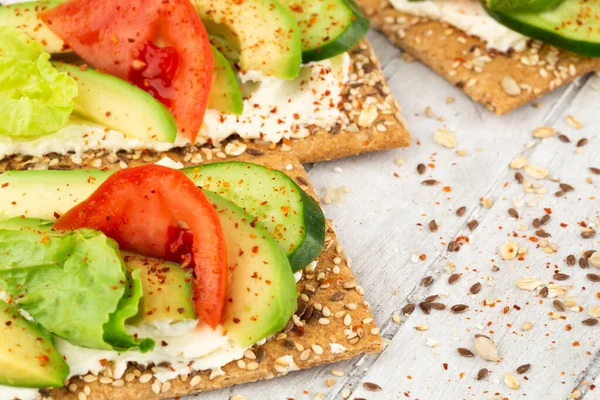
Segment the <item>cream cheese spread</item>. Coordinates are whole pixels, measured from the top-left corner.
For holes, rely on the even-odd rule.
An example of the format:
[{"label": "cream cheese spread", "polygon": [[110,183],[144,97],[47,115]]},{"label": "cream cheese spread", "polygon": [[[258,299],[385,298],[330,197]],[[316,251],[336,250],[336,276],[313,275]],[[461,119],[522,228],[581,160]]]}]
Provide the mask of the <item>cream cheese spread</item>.
[{"label": "cream cheese spread", "polygon": [[413,15],[428,18],[445,22],[463,31],[469,35],[476,36],[486,42],[488,49],[493,49],[502,52],[506,52],[512,49],[519,51],[526,49],[529,38],[502,25],[487,14],[479,0],[430,0],[420,1],[398,0],[390,0],[391,4],[398,10]]},{"label": "cream cheese spread", "polygon": [[[257,71],[250,71],[239,75],[245,99],[243,113],[239,116],[223,113],[210,109],[206,111],[202,127],[195,144],[218,143],[232,135],[236,134],[245,139],[259,139],[266,142],[279,143],[284,139],[305,137],[309,135],[308,126],[327,128],[341,121],[342,113],[338,106],[342,98],[342,91],[348,80],[351,61],[349,54],[345,53],[334,58],[304,65],[296,79],[284,80],[263,76]],[[0,136],[0,159],[12,154],[39,156],[53,152],[60,154],[71,152],[78,154],[88,150],[106,149],[114,152],[119,150],[148,149],[163,152],[175,147],[184,146],[190,142],[180,134],[174,143],[162,142],[152,139],[143,140],[127,137],[123,134],[72,116],[69,123],[58,132],[31,140],[15,139],[5,136]]]}]

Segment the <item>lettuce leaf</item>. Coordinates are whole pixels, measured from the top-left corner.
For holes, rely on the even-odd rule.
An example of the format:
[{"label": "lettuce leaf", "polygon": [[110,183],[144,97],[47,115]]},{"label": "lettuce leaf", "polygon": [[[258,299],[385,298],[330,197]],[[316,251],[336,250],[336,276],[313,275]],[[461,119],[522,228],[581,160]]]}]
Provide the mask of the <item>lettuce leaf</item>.
[{"label": "lettuce leaf", "polygon": [[0,288],[15,299],[17,306],[30,313],[38,323],[53,334],[81,347],[106,350],[133,350],[147,351],[153,348],[154,342],[149,339],[137,339],[125,331],[125,320],[136,313],[142,292],[140,275],[127,276],[125,265],[116,242],[97,231],[85,229],[66,233],[5,230],[0,230]]},{"label": "lettuce leaf", "polygon": [[65,125],[74,108],[74,99],[77,94],[77,84],[74,79],[54,68],[49,61],[51,55],[44,52],[43,47],[14,28],[6,26],[0,26],[0,135],[6,135],[11,137],[30,138],[44,135],[55,132]]}]

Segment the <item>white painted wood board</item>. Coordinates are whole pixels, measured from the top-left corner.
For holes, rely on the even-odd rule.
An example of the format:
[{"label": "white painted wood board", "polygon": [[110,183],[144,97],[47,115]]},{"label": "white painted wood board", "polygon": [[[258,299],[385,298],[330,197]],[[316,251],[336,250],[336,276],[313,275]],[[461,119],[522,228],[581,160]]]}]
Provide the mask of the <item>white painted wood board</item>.
[{"label": "white painted wood board", "polygon": [[[336,399],[345,387],[354,392],[350,398],[381,399],[489,399],[494,398],[565,399],[577,385],[588,400],[600,398],[600,389],[589,391],[589,386],[600,371],[597,340],[600,336],[600,328],[581,325],[591,305],[599,304],[600,283],[589,282],[584,276],[599,269],[568,268],[564,260],[568,254],[580,255],[583,249],[600,248],[599,238],[582,240],[577,222],[600,220],[599,188],[600,176],[593,176],[586,168],[600,165],[599,97],[600,78],[587,77],[542,99],[539,108],[527,106],[500,118],[475,103],[423,65],[402,61],[401,52],[376,32],[368,35],[381,59],[389,84],[403,111],[414,140],[412,147],[311,165],[309,176],[322,195],[329,186],[347,186],[350,190],[341,203],[325,205],[327,216],[332,219],[380,327],[390,343],[385,352],[337,364],[294,373],[284,377],[200,395],[205,400],[227,399],[236,394],[252,399]],[[572,277],[562,284],[574,286],[567,295],[572,296],[585,311],[561,313],[566,319],[551,320],[552,299],[540,300],[536,293],[518,289],[514,282],[525,276],[535,276],[550,282],[556,266]],[[545,180],[538,183],[549,192],[544,195],[526,194],[515,181],[508,162],[520,153],[529,158],[530,162],[547,168],[552,176],[574,186],[576,191],[557,199],[558,183]],[[436,293],[447,294],[440,301],[449,306],[463,302],[471,307],[467,313],[456,315],[444,310],[425,315],[418,309],[398,325],[390,318],[406,304]],[[458,356],[456,347],[471,348],[475,333],[489,334],[497,345],[501,359],[499,363]],[[552,217],[545,229],[553,235],[549,240],[559,246],[557,254],[548,255],[526,238],[534,235],[530,220],[543,215],[543,207],[552,208]],[[516,241],[529,248],[524,261],[502,261],[498,249],[513,231],[520,233]],[[466,149],[469,155],[462,157],[434,142],[433,133],[442,126],[452,130],[458,141],[457,149]],[[534,141],[531,130],[540,126],[553,126],[572,139],[568,145],[555,138]],[[520,390],[511,390],[503,384],[503,375],[526,363],[533,364],[526,376],[518,375]],[[519,208],[520,220],[507,216],[514,199],[537,200],[537,206]],[[447,253],[445,244],[460,235],[468,235],[471,242],[456,253]],[[444,264],[452,262],[463,276],[454,286],[448,285]],[[576,130],[564,122],[567,115],[577,116],[585,128]],[[382,392],[367,392],[361,385],[371,381],[383,387]],[[484,286],[477,296],[468,295],[469,286],[478,281]],[[418,163],[436,164],[423,175],[415,173]],[[424,116],[427,105],[437,115],[445,118],[444,123]],[[478,382],[473,377],[484,367],[491,371],[487,379]],[[425,289],[419,284],[424,276],[434,276],[435,282]],[[589,142],[577,155],[575,142],[585,136]],[[482,197],[490,197],[495,204],[488,210],[479,203]],[[420,181],[430,178],[442,182],[434,187],[423,186]],[[441,227],[433,234],[426,225],[434,218]],[[465,226],[473,218],[480,224],[472,233]],[[502,301],[493,308],[483,306],[484,299]],[[418,332],[413,327],[425,322],[430,326],[426,332]],[[333,368],[346,371],[341,379],[330,374]],[[454,214],[461,205],[468,209],[462,218]],[[520,327],[529,320],[534,328],[524,333]],[[328,377],[337,380],[333,387],[324,385]],[[517,231],[521,223],[530,227],[527,232]],[[455,103],[445,104],[448,96],[455,97]],[[501,270],[493,273],[492,265],[497,265]],[[425,253],[423,261],[414,257]],[[443,187],[450,186],[451,192],[444,192]],[[504,315],[505,305],[511,310]]]}]

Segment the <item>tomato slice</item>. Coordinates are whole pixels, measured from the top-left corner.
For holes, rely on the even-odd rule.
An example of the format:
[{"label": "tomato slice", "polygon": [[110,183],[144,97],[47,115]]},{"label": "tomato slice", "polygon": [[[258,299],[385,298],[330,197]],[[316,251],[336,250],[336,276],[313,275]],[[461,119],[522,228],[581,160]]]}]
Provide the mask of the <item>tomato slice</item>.
[{"label": "tomato slice", "polygon": [[39,17],[81,57],[95,68],[129,81],[145,90],[166,105],[172,113],[177,123],[179,131],[193,142],[201,127],[207,104],[213,69],[213,55],[207,33],[194,7],[189,0],[72,0],[40,12]]},{"label": "tomato slice", "polygon": [[119,171],[111,176],[87,199],[70,210],[55,222],[54,229],[65,230],[92,228],[103,232],[116,241],[122,249],[148,256],[179,263],[186,267],[194,267],[194,299],[198,315],[214,329],[222,320],[226,298],[228,274],[226,258],[226,245],[218,215],[201,190],[180,171],[156,165],[145,165]]}]

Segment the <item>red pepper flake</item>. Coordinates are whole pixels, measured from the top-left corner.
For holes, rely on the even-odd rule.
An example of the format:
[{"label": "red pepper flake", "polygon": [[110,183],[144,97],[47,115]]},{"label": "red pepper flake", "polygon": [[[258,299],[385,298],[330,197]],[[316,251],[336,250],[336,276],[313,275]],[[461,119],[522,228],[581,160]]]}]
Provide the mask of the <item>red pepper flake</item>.
[{"label": "red pepper flake", "polygon": [[447,363],[443,363],[443,366],[444,370],[448,370],[448,364]]},{"label": "red pepper flake", "polygon": [[572,328],[570,324],[567,324],[565,328],[567,330],[565,331],[570,331]]},{"label": "red pepper flake", "polygon": [[106,359],[100,359],[99,361],[102,367],[106,367],[108,364],[108,360]]},{"label": "red pepper flake", "polygon": [[426,260],[427,257],[426,254],[422,254],[418,257],[423,261]]},{"label": "red pepper flake", "polygon": [[3,188],[7,188],[5,187],[9,186],[9,183],[4,183],[0,186]]},{"label": "red pepper flake", "polygon": [[577,341],[576,341],[571,344],[575,347],[581,346],[579,345],[581,344]]},{"label": "red pepper flake", "polygon": [[444,186],[443,189],[444,192],[449,193],[452,191],[451,187],[449,186]]}]

